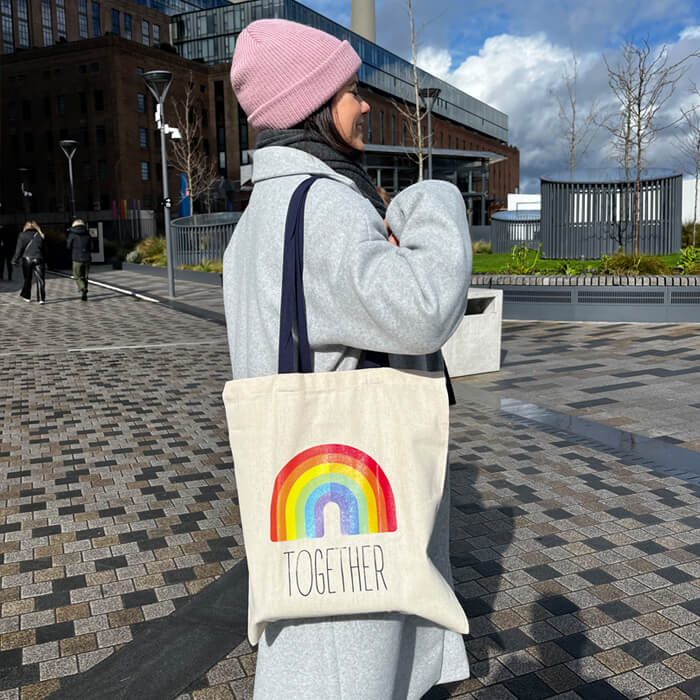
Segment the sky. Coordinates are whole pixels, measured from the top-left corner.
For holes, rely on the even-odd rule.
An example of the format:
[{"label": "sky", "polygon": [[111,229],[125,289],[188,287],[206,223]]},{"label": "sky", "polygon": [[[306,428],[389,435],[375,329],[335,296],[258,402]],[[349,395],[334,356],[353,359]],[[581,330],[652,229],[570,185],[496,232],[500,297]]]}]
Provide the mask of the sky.
[{"label": "sky", "polygon": [[[414,0],[414,19],[417,30],[418,62],[422,68],[509,115],[509,142],[520,149],[521,192],[539,193],[539,177],[568,168],[568,148],[563,137],[564,125],[560,118],[557,96],[565,98],[566,90],[563,74],[571,69],[574,53],[578,62],[578,111],[585,116],[593,105],[601,116],[614,110],[614,101],[605,64],[616,65],[624,41],[639,44],[646,40],[656,52],[666,45],[671,63],[700,49],[700,0],[532,0]],[[410,34],[405,0],[375,0],[378,44],[410,60]],[[693,103],[688,81],[694,80],[700,89],[700,58],[687,61],[688,73],[659,114],[659,124],[666,126],[678,120],[681,108],[689,108]],[[646,166],[683,170],[676,143],[678,128],[664,128],[647,151]],[[589,149],[578,162],[579,167],[608,167],[616,165],[607,130],[596,129]],[[349,28],[350,24],[350,0],[300,0],[304,4]]]}]

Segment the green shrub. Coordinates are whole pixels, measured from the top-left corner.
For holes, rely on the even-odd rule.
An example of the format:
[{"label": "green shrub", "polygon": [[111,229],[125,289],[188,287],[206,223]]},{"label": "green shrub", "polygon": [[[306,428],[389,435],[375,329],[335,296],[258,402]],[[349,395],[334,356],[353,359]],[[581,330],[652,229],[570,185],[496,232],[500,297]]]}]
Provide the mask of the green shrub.
[{"label": "green shrub", "polygon": [[472,249],[474,254],[492,254],[492,245],[490,241],[480,240],[472,242]]},{"label": "green shrub", "polygon": [[139,255],[139,261],[143,264],[154,266],[159,266],[163,267],[167,266],[166,247],[165,237],[150,237],[140,241],[136,248]]},{"label": "green shrub", "polygon": [[691,275],[700,274],[700,248],[696,248],[689,246],[680,250],[680,257],[678,262],[678,266],[682,274]]},{"label": "green shrub", "polygon": [[199,265],[181,265],[179,269],[207,272],[221,274],[223,265],[222,260],[208,260],[204,259]]},{"label": "green shrub", "polygon": [[607,275],[618,275],[622,274],[643,275],[651,275],[666,274],[670,272],[668,267],[663,260],[656,256],[627,254],[620,250],[614,256],[602,255],[599,273]]},{"label": "green shrub", "polygon": [[524,274],[526,275],[533,274],[537,267],[541,252],[541,244],[539,244],[536,251],[524,246],[515,245],[512,250],[510,259],[503,272],[509,274]]}]

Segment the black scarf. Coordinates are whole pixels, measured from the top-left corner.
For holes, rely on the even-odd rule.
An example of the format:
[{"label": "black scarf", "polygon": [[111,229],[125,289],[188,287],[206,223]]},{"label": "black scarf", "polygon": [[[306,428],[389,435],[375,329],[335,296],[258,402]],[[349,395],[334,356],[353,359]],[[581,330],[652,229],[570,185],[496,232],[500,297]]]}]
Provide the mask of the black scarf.
[{"label": "black scarf", "polygon": [[275,146],[291,147],[306,152],[322,161],[339,174],[351,179],[358,187],[362,195],[370,201],[383,220],[386,215],[386,206],[378,194],[374,183],[359,161],[339,153],[330,146],[319,134],[303,129],[285,129],[273,130],[262,130],[257,136],[256,148]]}]

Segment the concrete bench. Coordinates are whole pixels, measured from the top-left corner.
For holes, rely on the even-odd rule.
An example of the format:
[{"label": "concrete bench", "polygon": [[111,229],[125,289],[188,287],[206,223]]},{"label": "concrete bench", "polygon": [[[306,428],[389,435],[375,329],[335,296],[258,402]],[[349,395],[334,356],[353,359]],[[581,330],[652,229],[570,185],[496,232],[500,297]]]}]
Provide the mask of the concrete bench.
[{"label": "concrete bench", "polygon": [[482,373],[499,371],[501,362],[501,332],[503,308],[503,291],[494,289],[482,289],[471,287],[468,293],[468,303],[465,315],[456,331],[442,348],[444,358],[451,376],[457,377]]}]

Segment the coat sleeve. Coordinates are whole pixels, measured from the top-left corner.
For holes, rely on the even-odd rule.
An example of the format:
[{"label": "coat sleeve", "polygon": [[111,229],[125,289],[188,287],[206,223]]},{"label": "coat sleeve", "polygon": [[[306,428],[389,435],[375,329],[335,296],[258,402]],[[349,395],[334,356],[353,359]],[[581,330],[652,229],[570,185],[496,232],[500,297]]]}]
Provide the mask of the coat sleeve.
[{"label": "coat sleeve", "polygon": [[464,314],[471,272],[471,246],[464,202],[457,188],[446,182],[431,181],[416,184],[396,196],[387,210],[387,222],[400,242],[400,248],[388,242],[384,223],[365,199],[345,186],[331,181],[321,181],[310,194],[311,206],[307,205],[304,282],[310,342],[315,346],[340,345],[398,354],[422,354],[437,351],[454,331]]},{"label": "coat sleeve", "polygon": [[66,241],[66,246],[68,250],[71,250],[74,242],[74,235],[71,231],[71,233],[69,233]]},{"label": "coat sleeve", "polygon": [[18,236],[14,257],[12,259],[12,264],[16,264],[18,263],[26,244],[23,239],[24,239],[23,233]]}]

